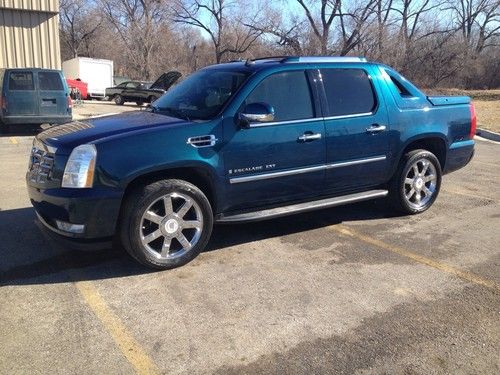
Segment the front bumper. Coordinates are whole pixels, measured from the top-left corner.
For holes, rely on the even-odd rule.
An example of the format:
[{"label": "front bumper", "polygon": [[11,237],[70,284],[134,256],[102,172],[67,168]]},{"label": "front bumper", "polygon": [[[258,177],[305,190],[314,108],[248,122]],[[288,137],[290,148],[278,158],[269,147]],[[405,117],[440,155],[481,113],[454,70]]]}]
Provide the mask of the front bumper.
[{"label": "front bumper", "polygon": [[67,248],[82,251],[93,251],[111,248],[113,245],[113,238],[104,238],[89,240],[78,238],[70,238],[60,231],[50,225],[37,213],[37,218],[35,219],[35,223],[39,228],[42,233],[48,240],[52,241],[65,248]]},{"label": "front bumper", "polygon": [[[42,223],[56,235],[75,240],[81,240],[85,241],[109,238],[114,236],[119,215],[121,203],[123,196],[123,191],[110,188],[72,189],[63,188],[43,189],[31,186],[28,180],[28,193],[32,204]],[[83,233],[72,233],[63,231],[58,228],[56,221],[84,225]]]}]

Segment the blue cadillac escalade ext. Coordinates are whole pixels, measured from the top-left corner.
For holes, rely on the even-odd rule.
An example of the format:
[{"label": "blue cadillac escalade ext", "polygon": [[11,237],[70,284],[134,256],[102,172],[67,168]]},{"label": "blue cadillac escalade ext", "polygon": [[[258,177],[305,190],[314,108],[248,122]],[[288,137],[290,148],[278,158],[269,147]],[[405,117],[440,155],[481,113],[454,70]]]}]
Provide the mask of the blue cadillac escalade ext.
[{"label": "blue cadillac escalade ext", "polygon": [[427,97],[406,79],[388,66],[353,57],[286,57],[251,60],[210,66],[193,74],[154,102],[149,111],[141,111],[57,126],[41,133],[34,140],[27,178],[30,198],[43,229],[74,247],[95,246],[117,238],[137,261],[154,268],[171,268],[187,263],[203,250],[209,240],[214,223],[232,223],[259,220],[386,196],[397,209],[410,215],[427,210],[437,198],[443,175],[466,165],[474,154],[475,113],[469,97]]}]

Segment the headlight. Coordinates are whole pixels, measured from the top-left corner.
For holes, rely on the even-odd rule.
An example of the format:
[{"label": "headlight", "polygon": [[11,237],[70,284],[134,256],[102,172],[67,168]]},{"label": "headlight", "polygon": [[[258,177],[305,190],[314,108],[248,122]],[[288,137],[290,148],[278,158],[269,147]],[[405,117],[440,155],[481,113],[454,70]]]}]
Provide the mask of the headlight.
[{"label": "headlight", "polygon": [[62,187],[67,188],[88,188],[92,187],[93,183],[97,151],[94,145],[88,144],[84,144],[74,148],[66,164],[62,181]]}]

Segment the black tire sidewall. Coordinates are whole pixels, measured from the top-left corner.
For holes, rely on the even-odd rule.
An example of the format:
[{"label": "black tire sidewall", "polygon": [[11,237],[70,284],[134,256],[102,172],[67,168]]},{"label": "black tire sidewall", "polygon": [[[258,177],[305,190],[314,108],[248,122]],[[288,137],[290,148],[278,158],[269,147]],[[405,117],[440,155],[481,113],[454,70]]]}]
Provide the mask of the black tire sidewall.
[{"label": "black tire sidewall", "polygon": [[[400,166],[397,176],[396,185],[392,189],[397,190],[397,197],[400,208],[406,213],[415,214],[423,212],[430,208],[437,198],[439,194],[442,178],[442,172],[440,162],[434,154],[426,150],[414,150],[405,155]],[[431,162],[435,168],[437,176],[436,185],[436,189],[430,200],[422,207],[416,208],[410,205],[406,199],[404,181],[409,170],[415,162],[422,159],[425,159]]]},{"label": "black tire sidewall", "polygon": [[[124,219],[122,222],[121,234],[122,242],[127,251],[137,260],[141,263],[150,267],[158,269],[168,269],[181,266],[189,262],[197,256],[206,246],[210,238],[213,225],[213,213],[209,202],[205,195],[195,186],[185,181],[172,179],[159,181],[150,184],[131,193],[127,200],[124,211]],[[140,225],[143,212],[156,200],[165,195],[173,192],[177,192],[188,196],[197,202],[202,212],[203,218],[203,227],[201,236],[197,243],[194,247],[181,257],[164,261],[160,261],[149,254],[143,246],[140,240]]]},{"label": "black tire sidewall", "polygon": [[124,100],[122,96],[118,94],[119,95],[115,95],[114,100],[115,104],[119,105],[123,105],[124,104]]}]

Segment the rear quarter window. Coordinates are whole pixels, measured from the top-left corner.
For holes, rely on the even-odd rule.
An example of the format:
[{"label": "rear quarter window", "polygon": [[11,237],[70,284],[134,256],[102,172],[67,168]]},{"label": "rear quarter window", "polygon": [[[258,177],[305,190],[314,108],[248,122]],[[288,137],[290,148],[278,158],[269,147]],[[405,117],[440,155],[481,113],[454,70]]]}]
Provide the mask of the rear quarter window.
[{"label": "rear quarter window", "polygon": [[326,96],[328,108],[328,116],[340,116],[370,113],[375,110],[377,103],[376,97],[369,77],[365,70],[353,68],[344,69],[340,68],[333,68],[329,69],[322,69],[321,74]]},{"label": "rear quarter window", "polygon": [[40,90],[59,91],[65,90],[64,89],[62,81],[61,76],[58,72],[39,72],[38,75],[39,86]]},{"label": "rear quarter window", "polygon": [[18,71],[14,72],[9,72],[9,84],[8,86],[10,91],[25,90],[34,90],[33,72],[28,71]]}]

